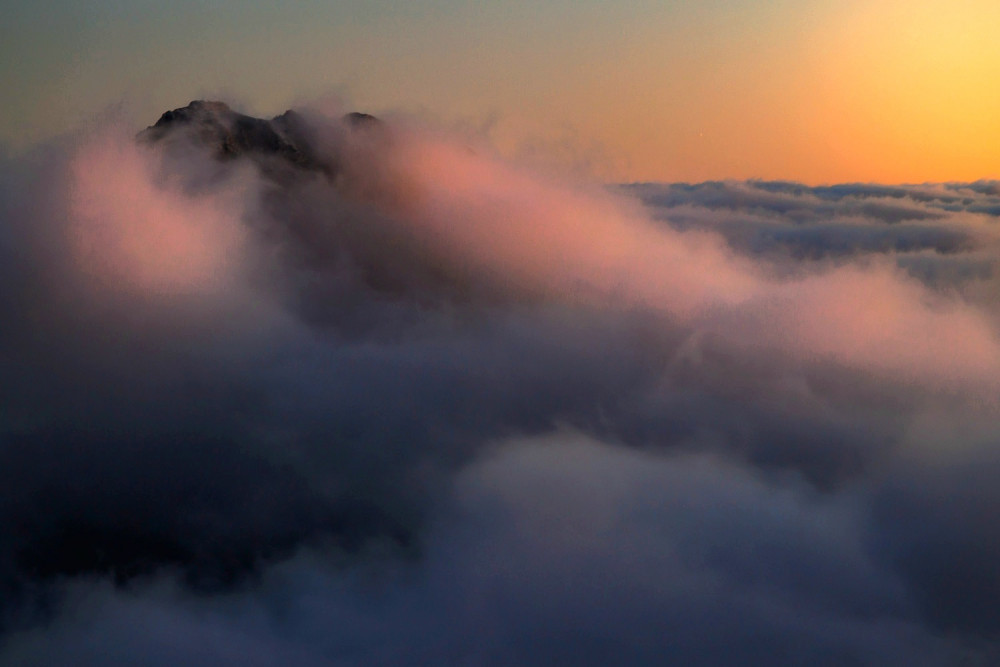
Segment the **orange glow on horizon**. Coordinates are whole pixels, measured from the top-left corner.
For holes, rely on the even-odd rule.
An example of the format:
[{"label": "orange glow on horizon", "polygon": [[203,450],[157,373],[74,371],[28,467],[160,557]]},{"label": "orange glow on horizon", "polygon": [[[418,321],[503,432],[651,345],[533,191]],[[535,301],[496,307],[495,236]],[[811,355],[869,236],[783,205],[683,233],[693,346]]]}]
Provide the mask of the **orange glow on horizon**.
[{"label": "orange glow on horizon", "polygon": [[915,2],[886,2],[872,7],[859,2],[827,36],[817,72],[821,75],[816,90],[823,109],[817,109],[816,134],[825,127],[838,141],[835,148],[844,164],[861,165],[871,172],[870,179],[886,182],[973,180],[1000,175],[997,148],[1000,144],[1000,96],[994,84],[1000,77],[1000,42],[995,38],[1000,24],[1000,4],[981,0],[969,0],[945,3],[938,0],[919,0]]},{"label": "orange glow on horizon", "polygon": [[1000,4],[987,0],[914,0],[852,3],[847,6],[818,2],[792,19],[757,27],[760,33],[748,38],[743,27],[718,22],[703,28],[718,35],[706,45],[676,33],[659,39],[640,34],[630,49],[591,78],[602,82],[597,95],[592,85],[570,90],[567,99],[553,102],[548,114],[576,114],[580,136],[593,138],[615,159],[608,161],[615,180],[694,181],[730,178],[790,179],[812,184],[852,181],[892,183],[973,180],[1000,177],[1000,93],[994,83],[1000,79]]}]

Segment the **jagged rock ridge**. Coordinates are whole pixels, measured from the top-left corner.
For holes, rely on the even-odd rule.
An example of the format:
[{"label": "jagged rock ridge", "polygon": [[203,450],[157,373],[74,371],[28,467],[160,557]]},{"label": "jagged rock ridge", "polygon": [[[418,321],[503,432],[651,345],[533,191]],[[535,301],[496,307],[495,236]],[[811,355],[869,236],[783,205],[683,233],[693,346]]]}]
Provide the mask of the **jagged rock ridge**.
[{"label": "jagged rock ridge", "polygon": [[[316,142],[312,129],[300,113],[291,109],[271,119],[256,118],[234,111],[227,104],[217,101],[195,100],[186,106],[164,112],[156,123],[139,133],[137,139],[142,142],[153,143],[185,140],[210,149],[216,157],[223,160],[246,156],[256,161],[269,176],[279,177],[276,163],[311,171],[319,171],[332,178],[338,170],[331,157],[320,155],[314,148]],[[362,129],[377,126],[381,121],[368,114],[353,112],[343,116],[343,121],[350,129]]]}]

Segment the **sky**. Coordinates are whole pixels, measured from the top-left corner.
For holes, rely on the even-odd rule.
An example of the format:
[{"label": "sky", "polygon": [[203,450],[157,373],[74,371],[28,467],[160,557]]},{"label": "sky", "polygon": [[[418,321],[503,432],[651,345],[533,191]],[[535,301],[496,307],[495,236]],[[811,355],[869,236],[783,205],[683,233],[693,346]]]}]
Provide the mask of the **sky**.
[{"label": "sky", "polygon": [[989,0],[846,0],[743,0],[600,2],[372,1],[272,3],[175,1],[7,2],[0,33],[0,141],[15,153],[117,106],[140,126],[196,97],[224,98],[250,113],[275,115],[300,102],[333,98],[373,113],[406,112],[485,134],[507,155],[533,157],[583,169],[610,181],[695,181],[730,178],[792,179],[808,183],[970,181],[1000,174],[993,148],[1000,139],[1000,95],[990,83],[1000,76],[999,7]]}]

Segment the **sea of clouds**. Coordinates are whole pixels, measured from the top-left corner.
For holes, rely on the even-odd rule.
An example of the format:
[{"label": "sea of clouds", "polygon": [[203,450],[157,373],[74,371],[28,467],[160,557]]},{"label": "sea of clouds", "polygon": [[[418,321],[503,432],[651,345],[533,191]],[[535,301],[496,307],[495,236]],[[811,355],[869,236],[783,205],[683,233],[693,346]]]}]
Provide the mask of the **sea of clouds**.
[{"label": "sea of clouds", "polygon": [[863,184],[811,187],[785,181],[600,186],[503,161],[487,146],[396,120],[359,129],[334,114],[306,110],[314,150],[337,169],[263,168],[272,157],[220,159],[195,141],[137,143],[134,127],[108,121],[0,163],[0,665],[532,665],[683,664],[696,665],[995,664],[1000,658],[1000,399],[1000,185],[994,182],[889,186]]}]

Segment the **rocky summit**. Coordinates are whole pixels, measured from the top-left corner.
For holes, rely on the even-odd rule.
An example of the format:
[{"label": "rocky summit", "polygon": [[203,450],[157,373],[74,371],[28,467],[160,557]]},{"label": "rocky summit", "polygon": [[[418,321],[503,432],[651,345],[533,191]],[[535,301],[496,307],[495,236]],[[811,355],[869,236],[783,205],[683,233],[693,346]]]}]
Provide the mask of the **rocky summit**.
[{"label": "rocky summit", "polygon": [[[245,156],[254,160],[270,176],[277,177],[289,167],[321,172],[331,177],[338,171],[330,156],[322,155],[315,150],[316,140],[313,130],[300,113],[290,110],[270,119],[257,118],[237,112],[223,102],[196,100],[186,106],[164,112],[156,123],[138,134],[137,139],[144,143],[191,144],[210,149],[219,160],[226,160]],[[343,123],[352,131],[377,126],[381,121],[369,114],[353,112],[343,116]]]}]

